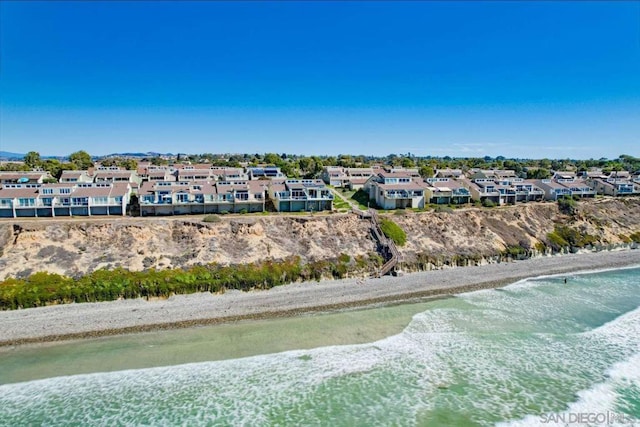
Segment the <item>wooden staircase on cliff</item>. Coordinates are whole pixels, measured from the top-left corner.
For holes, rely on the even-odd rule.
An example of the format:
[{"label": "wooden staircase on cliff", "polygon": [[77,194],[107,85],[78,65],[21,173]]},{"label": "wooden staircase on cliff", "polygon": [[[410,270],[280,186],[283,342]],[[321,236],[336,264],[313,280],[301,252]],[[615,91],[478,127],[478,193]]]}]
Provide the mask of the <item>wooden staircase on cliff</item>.
[{"label": "wooden staircase on cliff", "polygon": [[394,242],[385,236],[381,228],[377,211],[374,209],[368,209],[368,216],[371,221],[371,230],[378,243],[379,250],[385,260],[385,262],[381,268],[371,276],[373,277],[381,277],[391,272],[395,267],[399,261],[399,257],[400,255]]}]

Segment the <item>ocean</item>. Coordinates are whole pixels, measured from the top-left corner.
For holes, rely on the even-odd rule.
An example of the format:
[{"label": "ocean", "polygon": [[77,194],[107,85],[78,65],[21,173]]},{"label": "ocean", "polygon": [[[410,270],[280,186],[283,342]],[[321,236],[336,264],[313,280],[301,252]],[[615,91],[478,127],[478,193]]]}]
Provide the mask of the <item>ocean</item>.
[{"label": "ocean", "polygon": [[0,352],[0,426],[33,425],[204,425],[255,426],[289,425],[372,426],[427,426],[640,425],[640,267],[524,280],[500,289],[484,290],[436,300],[337,313],[108,338],[71,343],[21,347]]}]

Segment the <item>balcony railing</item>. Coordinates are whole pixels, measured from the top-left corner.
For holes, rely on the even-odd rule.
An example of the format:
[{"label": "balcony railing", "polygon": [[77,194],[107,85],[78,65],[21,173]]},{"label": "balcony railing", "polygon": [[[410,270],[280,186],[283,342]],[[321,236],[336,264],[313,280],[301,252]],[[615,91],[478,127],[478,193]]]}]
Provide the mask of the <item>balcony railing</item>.
[{"label": "balcony railing", "polygon": [[221,196],[214,196],[207,198],[196,198],[184,200],[180,200],[162,199],[157,201],[153,200],[147,200],[143,199],[139,201],[141,204],[146,206],[153,205],[169,205],[173,204],[177,205],[200,204],[245,203],[257,202],[262,203],[265,199],[260,196],[251,196],[247,198],[237,198]]},{"label": "balcony railing", "polygon": [[408,199],[412,198],[407,194],[395,193],[388,193],[384,196],[387,198],[396,199]]}]

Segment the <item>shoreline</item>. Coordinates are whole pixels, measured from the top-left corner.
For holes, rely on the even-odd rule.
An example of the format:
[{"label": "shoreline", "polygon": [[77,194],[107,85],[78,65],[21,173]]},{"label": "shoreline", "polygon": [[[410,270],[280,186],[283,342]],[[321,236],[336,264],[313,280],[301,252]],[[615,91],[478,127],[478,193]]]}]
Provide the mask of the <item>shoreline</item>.
[{"label": "shoreline", "polygon": [[568,274],[601,269],[613,269],[640,265],[640,249],[561,255],[538,257],[519,261],[409,273],[398,277],[387,276],[377,279],[348,279],[295,283],[264,290],[246,292],[238,291],[227,291],[223,294],[198,293],[148,301],[140,298],[107,302],[57,305],[0,312],[0,347],[98,337],[262,319],[298,316],[303,314],[360,308],[378,304],[401,303],[424,298],[441,297],[484,289],[501,287],[524,279],[557,274]]}]

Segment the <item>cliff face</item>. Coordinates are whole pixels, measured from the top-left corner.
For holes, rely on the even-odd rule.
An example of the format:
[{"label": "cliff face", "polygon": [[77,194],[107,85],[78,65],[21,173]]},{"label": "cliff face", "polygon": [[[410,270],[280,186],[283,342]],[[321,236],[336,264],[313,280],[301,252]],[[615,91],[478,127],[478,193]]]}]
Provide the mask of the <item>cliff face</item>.
[{"label": "cliff face", "polygon": [[146,218],[78,221],[27,221],[0,224],[0,241],[2,253],[0,260],[0,280],[10,276],[22,277],[38,271],[48,271],[72,276],[102,268],[121,267],[132,270],[142,270],[146,268],[173,268],[202,263],[247,263],[270,259],[276,260],[299,254],[305,260],[317,260],[336,256],[345,253],[355,256],[375,252],[375,243],[369,235],[369,224],[352,215],[322,217],[227,217],[216,223],[203,223],[200,218],[195,220]]},{"label": "cliff face", "polygon": [[455,210],[451,212],[398,215],[390,217],[403,228],[408,236],[406,246],[399,248],[404,263],[409,264],[426,254],[431,258],[449,259],[456,256],[471,257],[491,257],[501,253],[511,247],[516,247],[535,252],[542,247],[551,245],[547,236],[557,225],[569,227],[576,230],[581,234],[594,236],[599,245],[620,245],[625,243],[625,237],[640,231],[640,199],[609,199],[587,200],[578,203],[575,215],[561,213],[556,203],[532,203],[500,208]]},{"label": "cliff face", "polygon": [[[55,272],[72,276],[103,268],[121,267],[133,270],[182,267],[199,263],[246,263],[269,259],[276,260],[299,254],[304,260],[331,259],[343,253],[353,256],[375,253],[377,243],[372,239],[368,222],[350,214],[311,217],[249,216],[223,217],[219,223],[203,223],[201,219],[167,218],[127,218],[80,220],[37,220],[0,222],[0,280],[10,277],[23,276],[40,271]],[[566,225],[596,237],[601,244],[622,244],[627,235],[640,231],[640,198],[628,199],[608,199],[580,202],[574,215],[562,214],[555,203],[533,203],[505,208],[483,209],[470,208],[438,213],[428,212],[388,216],[405,230],[408,237],[406,246],[400,249],[404,263],[411,263],[425,255],[446,258],[458,255],[482,257],[490,257],[510,247],[535,248],[557,224]]]}]

